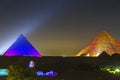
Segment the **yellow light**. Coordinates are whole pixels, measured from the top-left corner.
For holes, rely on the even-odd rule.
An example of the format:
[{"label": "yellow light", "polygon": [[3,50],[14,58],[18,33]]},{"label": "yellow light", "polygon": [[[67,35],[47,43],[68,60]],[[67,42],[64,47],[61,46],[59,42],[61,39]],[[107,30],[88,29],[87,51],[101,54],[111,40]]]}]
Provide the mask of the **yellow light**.
[{"label": "yellow light", "polygon": [[118,69],[115,69],[115,72],[120,72],[120,69],[116,68]]},{"label": "yellow light", "polygon": [[116,74],[120,73],[120,68],[110,67],[104,67],[106,68],[101,68],[101,70],[106,71],[112,74]]}]

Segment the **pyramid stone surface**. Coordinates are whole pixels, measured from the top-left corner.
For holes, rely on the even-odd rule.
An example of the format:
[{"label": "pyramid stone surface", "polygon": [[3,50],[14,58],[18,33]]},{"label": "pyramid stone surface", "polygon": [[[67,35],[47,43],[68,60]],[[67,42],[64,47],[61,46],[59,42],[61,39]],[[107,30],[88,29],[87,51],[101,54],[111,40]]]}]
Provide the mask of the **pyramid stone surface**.
[{"label": "pyramid stone surface", "polygon": [[25,37],[21,34],[17,39],[8,49],[4,54],[4,56],[32,56],[41,57],[41,55],[29,42]]},{"label": "pyramid stone surface", "polygon": [[115,53],[116,53],[120,54],[120,42],[118,41],[114,38],[108,33],[105,31],[103,31],[97,35],[90,43],[90,45],[89,43],[87,47],[86,47],[77,54],[77,56],[86,55],[86,56],[95,57],[99,56],[103,51],[107,52],[110,56],[114,54]]}]

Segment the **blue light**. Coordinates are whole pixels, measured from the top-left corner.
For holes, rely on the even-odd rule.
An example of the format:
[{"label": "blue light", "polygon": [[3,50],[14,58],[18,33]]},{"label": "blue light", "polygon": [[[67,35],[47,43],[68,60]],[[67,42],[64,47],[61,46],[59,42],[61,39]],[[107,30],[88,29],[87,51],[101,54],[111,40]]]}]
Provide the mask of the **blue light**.
[{"label": "blue light", "polygon": [[37,76],[44,76],[44,73],[42,71],[38,71],[37,74]]},{"label": "blue light", "polygon": [[34,61],[30,61],[28,67],[30,68],[34,68],[35,64]]},{"label": "blue light", "polygon": [[0,76],[7,76],[9,71],[6,69],[0,69]]},{"label": "blue light", "polygon": [[50,72],[43,73],[43,71],[37,71],[36,75],[37,73],[37,76],[41,76],[52,77],[57,76],[57,73],[53,71],[48,71]]},{"label": "blue light", "polygon": [[46,72],[45,75],[48,76],[56,76],[58,74],[56,72],[52,71],[48,72]]},{"label": "blue light", "polygon": [[[27,15],[25,14],[26,17],[22,17],[22,15],[19,20],[19,17],[17,21],[16,18],[16,13],[17,11],[15,12],[15,16],[13,13],[13,20],[16,20],[14,21],[12,22],[16,23],[11,25],[10,23],[9,27],[14,27],[13,26],[15,27],[11,29],[11,28],[7,31],[12,32],[12,34],[9,34],[5,41],[3,42],[7,44],[2,44],[1,47],[2,47],[0,51],[0,55],[4,55],[2,54],[4,53],[6,49],[8,49],[11,44],[11,42],[12,44],[14,40],[18,34],[22,33],[26,35],[27,35],[35,30],[39,28],[37,27],[43,27],[48,22],[52,19],[53,19],[57,16],[61,15],[63,11],[64,12],[67,8],[69,8],[70,5],[73,5],[71,0],[58,0],[60,1],[56,3],[56,0],[54,4],[54,2],[49,0],[51,2],[45,2],[45,5],[44,3],[42,9],[40,9],[41,7],[41,4],[39,9],[38,6],[40,5],[34,5],[35,8],[35,6],[37,6],[36,9],[34,9],[33,6],[24,4],[26,5],[25,6],[28,6],[32,7],[31,9],[30,7],[30,11],[29,13],[29,9],[28,9],[25,7],[25,9],[23,9],[23,11],[20,12],[24,12],[24,10],[26,11],[28,10],[28,14]],[[16,6],[16,9],[17,10],[20,10],[18,9],[17,8]],[[30,3],[28,2],[32,0],[30,0],[27,2]],[[34,0],[32,1],[35,2]],[[41,0],[37,0],[39,1]],[[6,27],[5,25],[4,27]],[[19,14],[19,11],[18,12]]]},{"label": "blue light", "polygon": [[17,39],[8,49],[4,54],[4,56],[28,56],[41,57],[41,55],[32,45],[24,36],[24,35],[21,34]]}]

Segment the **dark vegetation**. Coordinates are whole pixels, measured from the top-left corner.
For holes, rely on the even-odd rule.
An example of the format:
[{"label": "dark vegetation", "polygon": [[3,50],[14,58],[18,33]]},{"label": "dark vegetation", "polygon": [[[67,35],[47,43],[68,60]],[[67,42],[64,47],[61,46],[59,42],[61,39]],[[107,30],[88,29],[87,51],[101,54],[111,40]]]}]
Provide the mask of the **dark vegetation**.
[{"label": "dark vegetation", "polygon": [[[33,57],[9,57],[1,56],[0,59],[0,67],[3,68],[8,68],[10,72],[6,79],[9,80],[120,80],[118,76],[117,77],[114,75],[100,70],[101,67],[110,66],[108,65],[115,66],[120,66],[120,55],[116,54],[112,56],[106,55],[104,51],[104,54],[100,55],[100,56],[95,58],[95,57],[62,57],[54,57],[48,56],[39,58]],[[36,71],[39,71],[37,70],[48,71],[52,70],[57,72],[58,74],[58,76],[54,77],[37,77],[36,75]],[[35,62],[35,67],[33,69],[29,69],[28,66],[28,64],[31,60]],[[1,78],[2,80],[2,77]],[[10,79],[11,78],[13,79]]]}]

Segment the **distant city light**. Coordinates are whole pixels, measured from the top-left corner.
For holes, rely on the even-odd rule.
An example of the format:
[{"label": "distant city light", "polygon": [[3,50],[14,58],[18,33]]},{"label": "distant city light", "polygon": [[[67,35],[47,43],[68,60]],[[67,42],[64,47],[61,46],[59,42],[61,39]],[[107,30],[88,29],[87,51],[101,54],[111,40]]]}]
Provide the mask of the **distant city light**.
[{"label": "distant city light", "polygon": [[108,66],[109,67],[101,68],[101,70],[106,71],[112,74],[120,74],[120,67]]},{"label": "distant city light", "polygon": [[38,71],[37,74],[37,76],[44,76],[44,75],[43,71]]},{"label": "distant city light", "polygon": [[46,72],[45,75],[48,76],[56,76],[58,74],[56,72],[52,71],[48,72]]},{"label": "distant city light", "polygon": [[7,76],[9,71],[6,69],[0,69],[0,76]]},{"label": "distant city light", "polygon": [[30,68],[34,68],[35,64],[35,62],[34,61],[30,61],[28,67]]},{"label": "distant city light", "polygon": [[37,71],[36,74],[37,76],[41,76],[52,77],[57,76],[57,73],[51,70],[51,71],[45,73],[42,71]]}]

